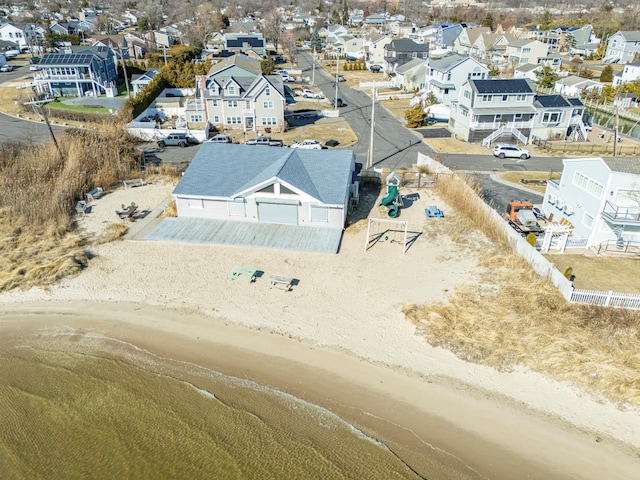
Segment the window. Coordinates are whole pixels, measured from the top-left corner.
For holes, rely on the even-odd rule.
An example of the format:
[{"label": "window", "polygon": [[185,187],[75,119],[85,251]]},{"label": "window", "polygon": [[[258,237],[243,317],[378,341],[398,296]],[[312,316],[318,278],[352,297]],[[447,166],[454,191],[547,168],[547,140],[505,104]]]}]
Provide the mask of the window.
[{"label": "window", "polygon": [[520,113],[518,113],[514,115],[514,120],[522,120],[523,115]]},{"label": "window", "polygon": [[599,199],[602,195],[604,189],[603,185],[591,179],[580,172],[576,171],[573,178],[573,184],[579,188],[587,192],[593,196]]},{"label": "window", "polygon": [[231,85],[227,87],[227,91],[228,95],[235,95],[236,93],[235,88],[236,87]]},{"label": "window", "polygon": [[485,102],[491,102],[493,98],[493,96],[491,95],[482,95],[482,101]]},{"label": "window", "polygon": [[415,52],[414,51],[411,55],[411,56],[413,59],[417,58],[417,53]]},{"label": "window", "polygon": [[265,94],[266,96],[270,96],[271,95],[271,91],[269,86],[268,85],[265,89]]},{"label": "window", "polygon": [[494,117],[494,121],[498,122],[499,121],[502,119],[502,115],[500,114],[496,114]]},{"label": "window", "polygon": [[523,48],[523,53],[529,53],[531,52],[531,48],[527,47],[528,48]]},{"label": "window", "polygon": [[450,81],[452,76],[451,72],[450,71],[447,75],[447,81]]},{"label": "window", "polygon": [[428,57],[428,52],[423,52],[422,57],[423,59],[427,59]]},{"label": "window", "polygon": [[507,102],[508,101],[508,97],[510,96],[506,95],[502,95],[502,100],[503,102]]},{"label": "window", "polygon": [[465,90],[464,93],[464,97],[468,99],[472,98],[471,97],[471,91],[467,90]]},{"label": "window", "polygon": [[461,113],[464,117],[468,117],[469,111],[466,107],[461,107]]},{"label": "window", "polygon": [[543,115],[542,123],[559,123],[561,119],[562,115],[561,112],[544,112]]},{"label": "window", "polygon": [[275,106],[274,105],[273,101],[264,101],[263,104],[263,108],[266,109],[271,109]]},{"label": "window", "polygon": [[242,117],[238,116],[229,116],[227,117],[226,118],[226,124],[234,125],[235,124],[241,124],[242,122]]},{"label": "window", "polygon": [[444,94],[449,94],[449,89],[447,88],[444,89]]},{"label": "window", "polygon": [[586,226],[590,228],[591,228],[593,224],[594,218],[593,216],[586,212],[585,212],[583,216],[582,223]]},{"label": "window", "polygon": [[190,122],[202,122],[204,121],[203,114],[190,114]]},{"label": "window", "polygon": [[217,107],[218,105],[218,100],[213,100],[211,103],[211,104],[213,107]]},{"label": "window", "polygon": [[261,125],[266,126],[270,126],[277,125],[277,121],[276,117],[262,117],[261,120]]},{"label": "window", "polygon": [[220,119],[219,115],[215,115],[213,118],[214,123],[220,123]]},{"label": "window", "polygon": [[228,107],[235,108],[233,107],[238,107],[238,101],[236,100],[229,100],[231,101],[227,101],[227,102]]},{"label": "window", "polygon": [[520,94],[516,95],[516,101],[518,102],[522,102],[526,101],[527,95],[523,94]]}]

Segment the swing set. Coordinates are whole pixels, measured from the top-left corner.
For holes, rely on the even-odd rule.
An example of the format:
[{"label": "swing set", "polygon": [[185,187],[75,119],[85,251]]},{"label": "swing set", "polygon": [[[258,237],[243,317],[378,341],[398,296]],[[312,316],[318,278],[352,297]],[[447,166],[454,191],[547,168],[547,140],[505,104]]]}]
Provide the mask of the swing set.
[{"label": "swing set", "polygon": [[369,218],[367,233],[364,249],[365,252],[374,245],[379,242],[389,241],[392,243],[398,243],[402,245],[403,249],[403,255],[405,255],[409,245],[407,240],[408,236],[408,222],[404,221],[375,218]]}]

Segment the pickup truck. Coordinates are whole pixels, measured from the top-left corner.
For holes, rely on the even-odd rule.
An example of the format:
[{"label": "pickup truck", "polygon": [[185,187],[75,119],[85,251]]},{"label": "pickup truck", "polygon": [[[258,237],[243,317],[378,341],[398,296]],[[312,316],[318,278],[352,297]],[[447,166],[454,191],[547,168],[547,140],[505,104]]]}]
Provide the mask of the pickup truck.
[{"label": "pickup truck", "polygon": [[272,139],[271,137],[266,137],[258,137],[254,139],[247,140],[246,145],[261,145],[279,147],[283,147],[283,141],[281,140]]}]

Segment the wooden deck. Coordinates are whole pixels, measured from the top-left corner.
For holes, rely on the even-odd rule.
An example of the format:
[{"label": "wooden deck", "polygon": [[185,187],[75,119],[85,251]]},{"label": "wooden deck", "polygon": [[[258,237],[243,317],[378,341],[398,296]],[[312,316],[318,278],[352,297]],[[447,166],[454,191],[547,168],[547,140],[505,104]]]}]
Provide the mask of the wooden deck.
[{"label": "wooden deck", "polygon": [[166,218],[143,238],[146,240],[206,244],[230,245],[247,247],[302,251],[334,254],[338,252],[342,235],[342,229],[334,228],[312,227],[223,220],[188,218]]}]

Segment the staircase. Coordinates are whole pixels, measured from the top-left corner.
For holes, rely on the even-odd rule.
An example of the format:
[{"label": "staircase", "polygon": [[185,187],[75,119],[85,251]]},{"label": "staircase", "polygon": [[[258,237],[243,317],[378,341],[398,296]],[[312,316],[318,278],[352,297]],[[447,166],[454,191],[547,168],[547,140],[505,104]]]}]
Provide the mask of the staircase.
[{"label": "staircase", "polygon": [[616,243],[616,248],[620,249],[624,248],[624,243],[625,243],[622,235],[624,230],[624,226],[622,225],[615,225],[611,228],[615,234],[617,238]]},{"label": "staircase", "polygon": [[588,132],[587,132],[581,117],[580,117],[579,121],[573,122],[572,120],[571,125],[575,127],[572,134],[572,138],[574,142],[582,142],[587,141]]},{"label": "staircase", "polygon": [[488,136],[484,138],[482,142],[482,146],[486,147],[490,147],[493,141],[497,138],[504,134],[511,134],[523,144],[527,146],[529,138],[523,134],[516,128],[507,124],[502,126],[496,130]]}]

